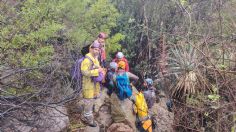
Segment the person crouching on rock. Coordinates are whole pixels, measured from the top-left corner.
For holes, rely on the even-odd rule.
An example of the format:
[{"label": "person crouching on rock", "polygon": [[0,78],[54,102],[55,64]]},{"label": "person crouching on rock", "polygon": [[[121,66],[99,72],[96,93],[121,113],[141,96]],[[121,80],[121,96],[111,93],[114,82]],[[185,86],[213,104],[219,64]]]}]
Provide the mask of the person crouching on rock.
[{"label": "person crouching on rock", "polygon": [[146,102],[145,99],[143,92],[143,88],[141,87],[142,88],[138,88],[138,93],[134,95],[132,95],[130,99],[133,101],[134,105],[133,110],[134,112],[137,116],[136,121],[136,125],[137,129],[141,132],[152,132],[152,120],[150,118],[148,111],[148,107]]}]

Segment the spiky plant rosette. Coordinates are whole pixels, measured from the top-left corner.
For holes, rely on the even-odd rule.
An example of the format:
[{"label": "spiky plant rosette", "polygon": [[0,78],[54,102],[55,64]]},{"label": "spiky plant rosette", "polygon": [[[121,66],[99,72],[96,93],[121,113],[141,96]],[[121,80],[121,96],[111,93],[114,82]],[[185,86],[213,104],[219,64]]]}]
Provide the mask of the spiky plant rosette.
[{"label": "spiky plant rosette", "polygon": [[189,44],[186,44],[182,43],[179,45],[171,45],[169,53],[169,59],[168,57],[169,65],[169,71],[176,76],[176,83],[172,84],[171,90],[172,96],[172,97],[179,98],[183,98],[187,96],[188,95],[192,95],[199,91],[203,90],[206,86],[207,84],[206,80],[207,80],[203,74],[204,69],[200,68],[203,62],[201,61],[202,57],[201,56],[194,47]]}]

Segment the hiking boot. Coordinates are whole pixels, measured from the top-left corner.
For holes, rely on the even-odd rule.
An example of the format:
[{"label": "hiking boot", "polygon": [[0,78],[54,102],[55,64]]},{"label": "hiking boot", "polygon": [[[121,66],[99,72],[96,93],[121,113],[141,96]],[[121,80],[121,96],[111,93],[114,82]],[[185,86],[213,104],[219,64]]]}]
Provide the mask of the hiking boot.
[{"label": "hiking boot", "polygon": [[88,118],[82,115],[81,116],[81,121],[91,127],[96,127],[97,125],[95,121]]},{"label": "hiking boot", "polygon": [[97,127],[97,123],[94,121],[87,124],[91,127]]}]

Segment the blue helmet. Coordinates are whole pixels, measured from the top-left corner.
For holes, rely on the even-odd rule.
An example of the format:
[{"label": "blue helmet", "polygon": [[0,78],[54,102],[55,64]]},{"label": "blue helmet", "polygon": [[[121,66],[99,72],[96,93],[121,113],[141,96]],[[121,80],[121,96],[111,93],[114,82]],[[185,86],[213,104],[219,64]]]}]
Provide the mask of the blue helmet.
[{"label": "blue helmet", "polygon": [[153,80],[149,78],[148,78],[144,80],[146,81],[145,82],[149,85],[153,85]]},{"label": "blue helmet", "polygon": [[116,62],[111,62],[110,64],[110,68],[113,69],[117,69],[118,65]]}]

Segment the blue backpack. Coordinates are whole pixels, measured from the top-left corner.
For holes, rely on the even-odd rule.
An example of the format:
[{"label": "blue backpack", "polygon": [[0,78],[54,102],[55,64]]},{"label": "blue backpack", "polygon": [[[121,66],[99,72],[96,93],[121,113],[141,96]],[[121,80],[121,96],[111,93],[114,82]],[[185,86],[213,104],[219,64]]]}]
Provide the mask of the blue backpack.
[{"label": "blue backpack", "polygon": [[119,99],[122,100],[126,99],[127,98],[131,97],[132,93],[132,89],[131,88],[129,79],[128,74],[129,73],[124,72],[126,73],[115,75],[115,77],[116,85]]}]

